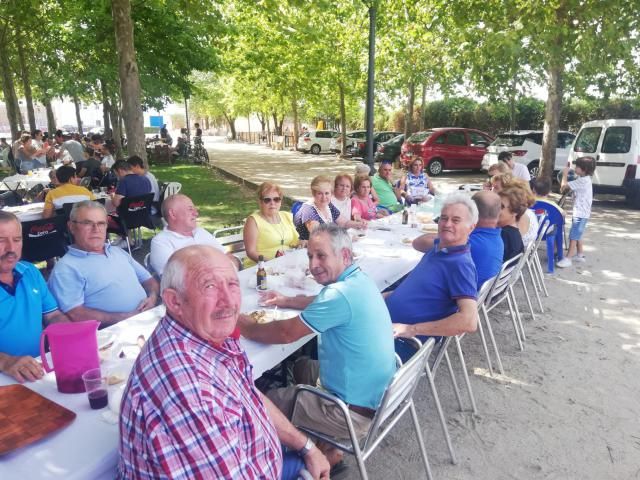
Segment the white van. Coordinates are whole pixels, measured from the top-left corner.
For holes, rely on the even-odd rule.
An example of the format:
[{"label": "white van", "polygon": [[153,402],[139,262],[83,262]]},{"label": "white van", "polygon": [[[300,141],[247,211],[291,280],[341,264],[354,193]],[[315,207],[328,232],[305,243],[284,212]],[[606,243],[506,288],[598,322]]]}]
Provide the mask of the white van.
[{"label": "white van", "polygon": [[591,121],[583,124],[572,147],[569,159],[573,164],[577,158],[585,156],[593,157],[596,161],[596,167],[593,177],[593,187],[594,193],[604,193],[625,195],[628,203],[635,208],[640,208],[640,161],[640,120],[611,119]]}]

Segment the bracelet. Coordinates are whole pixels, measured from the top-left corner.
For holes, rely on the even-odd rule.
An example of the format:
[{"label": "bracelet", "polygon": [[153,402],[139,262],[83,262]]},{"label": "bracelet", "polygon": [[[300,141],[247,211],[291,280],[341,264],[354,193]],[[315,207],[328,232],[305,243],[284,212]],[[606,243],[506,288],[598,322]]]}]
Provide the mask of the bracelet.
[{"label": "bracelet", "polygon": [[305,457],[311,450],[315,445],[313,441],[312,441],[308,436],[305,444],[297,453],[299,457]]}]

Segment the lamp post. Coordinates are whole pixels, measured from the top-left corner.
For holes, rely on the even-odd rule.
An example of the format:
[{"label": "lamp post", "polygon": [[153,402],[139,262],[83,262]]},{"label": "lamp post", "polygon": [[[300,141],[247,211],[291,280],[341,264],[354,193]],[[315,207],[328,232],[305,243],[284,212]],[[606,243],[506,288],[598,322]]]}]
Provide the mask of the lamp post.
[{"label": "lamp post", "polygon": [[368,62],[367,102],[366,103],[366,149],[364,162],[370,167],[370,173],[372,176],[375,172],[374,162],[373,143],[374,113],[374,88],[375,66],[375,35],[376,13],[376,0],[364,1],[369,8],[369,39]]}]

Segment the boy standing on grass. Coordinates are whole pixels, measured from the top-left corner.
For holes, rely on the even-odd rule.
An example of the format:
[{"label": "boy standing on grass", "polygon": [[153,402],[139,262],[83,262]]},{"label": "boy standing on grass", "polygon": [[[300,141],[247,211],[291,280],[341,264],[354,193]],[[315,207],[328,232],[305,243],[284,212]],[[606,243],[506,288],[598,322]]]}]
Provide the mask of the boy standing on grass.
[{"label": "boy standing on grass", "polygon": [[564,169],[561,184],[561,192],[573,191],[575,196],[574,201],[572,219],[572,224],[569,236],[570,241],[568,255],[557,263],[558,267],[563,268],[571,266],[573,262],[585,262],[585,257],[583,253],[583,244],[582,237],[587,223],[591,213],[591,208],[593,196],[592,183],[591,177],[595,169],[595,160],[591,157],[581,157],[576,160],[575,165],[575,172],[578,178],[573,181],[568,182],[568,174],[570,167],[570,162]]}]

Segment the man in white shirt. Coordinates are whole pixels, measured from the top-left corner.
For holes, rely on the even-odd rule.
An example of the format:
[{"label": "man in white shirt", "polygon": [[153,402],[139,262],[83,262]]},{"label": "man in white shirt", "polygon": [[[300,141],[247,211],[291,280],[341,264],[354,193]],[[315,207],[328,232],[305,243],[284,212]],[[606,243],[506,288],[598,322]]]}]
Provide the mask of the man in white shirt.
[{"label": "man in white shirt", "polygon": [[[224,253],[224,246],[208,232],[202,228],[197,226],[198,211],[190,198],[181,194],[176,194],[165,199],[162,204],[162,215],[167,224],[163,231],[154,237],[151,242],[150,259],[150,264],[155,273],[161,276],[170,257],[175,251],[190,245],[209,245]],[[240,260],[230,253],[226,253],[236,268],[240,270]]]},{"label": "man in white shirt", "polygon": [[504,151],[499,153],[498,160],[507,164],[512,171],[513,176],[520,179],[530,183],[531,177],[528,169],[525,165],[515,162],[512,158],[511,152]]}]

